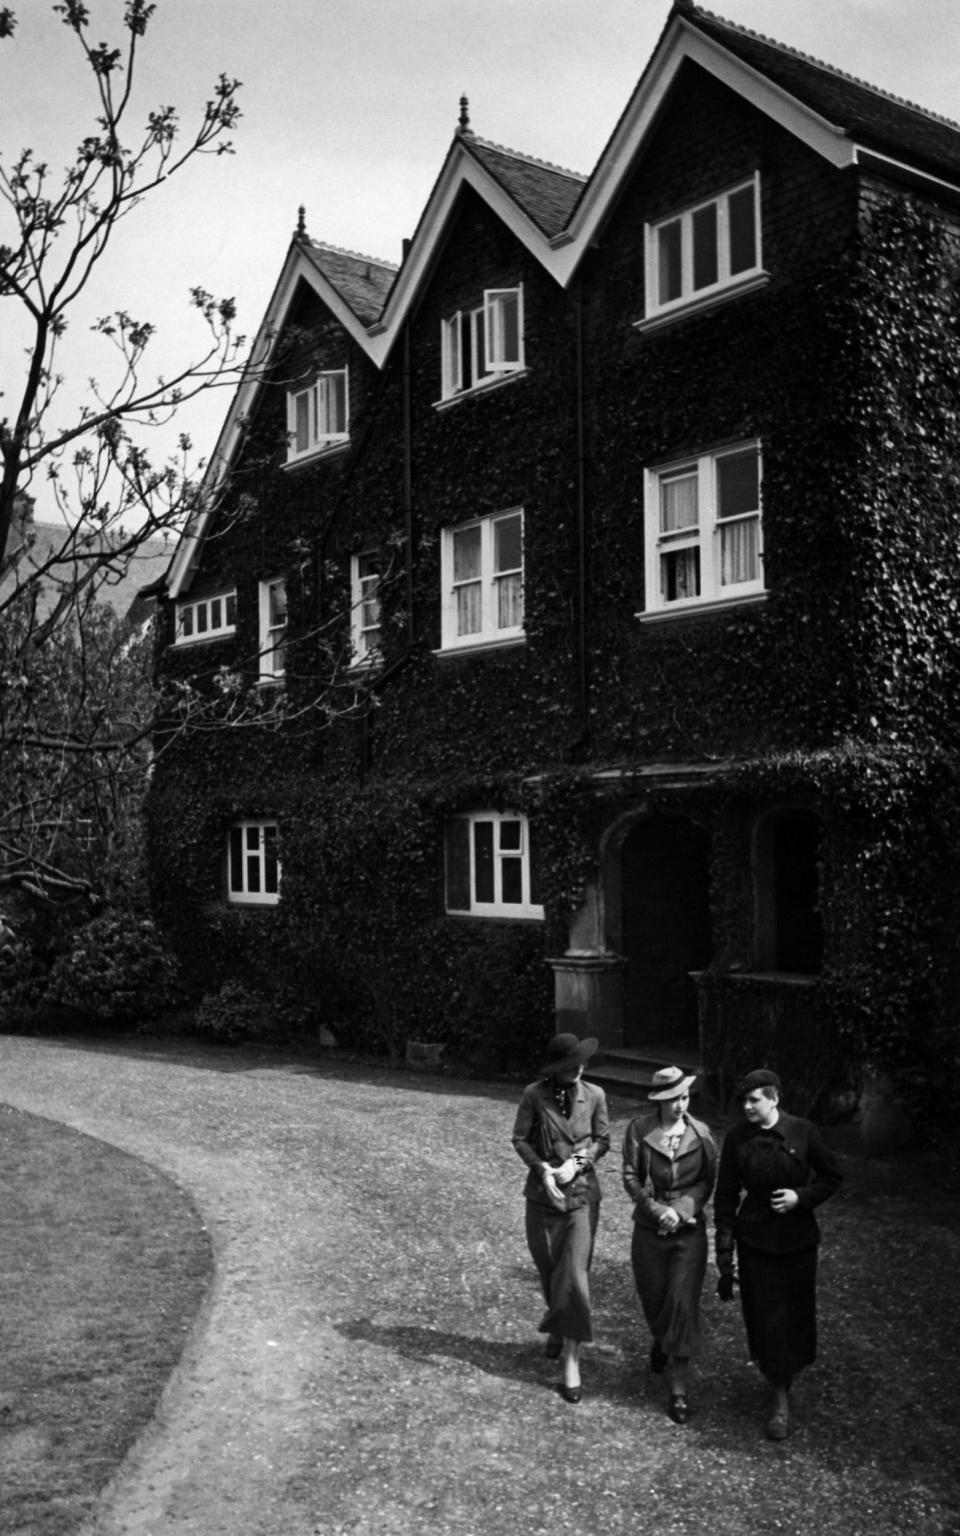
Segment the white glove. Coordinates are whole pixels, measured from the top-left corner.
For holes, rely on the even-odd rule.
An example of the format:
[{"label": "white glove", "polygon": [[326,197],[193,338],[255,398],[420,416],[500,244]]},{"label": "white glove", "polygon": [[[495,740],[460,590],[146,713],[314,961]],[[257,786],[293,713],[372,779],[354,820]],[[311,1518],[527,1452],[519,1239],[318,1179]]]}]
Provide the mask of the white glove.
[{"label": "white glove", "polygon": [[576,1156],[571,1156],[557,1168],[553,1169],[553,1175],[558,1185],[563,1186],[571,1182],[580,1170],[580,1164]]},{"label": "white glove", "polygon": [[543,1186],[552,1205],[557,1209],[566,1212],[566,1200],[556,1182],[553,1169],[548,1167],[543,1172]]}]

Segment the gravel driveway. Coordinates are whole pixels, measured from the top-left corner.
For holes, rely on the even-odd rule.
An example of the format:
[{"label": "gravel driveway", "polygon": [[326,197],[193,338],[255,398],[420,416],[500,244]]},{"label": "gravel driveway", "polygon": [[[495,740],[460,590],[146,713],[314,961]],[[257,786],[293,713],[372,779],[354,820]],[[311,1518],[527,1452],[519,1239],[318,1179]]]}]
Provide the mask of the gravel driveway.
[{"label": "gravel driveway", "polygon": [[[882,1330],[889,1235],[877,1225],[877,1252],[863,1252],[850,1274],[830,1265],[857,1199],[846,1192],[825,1211],[821,1360],[795,1389],[797,1429],[783,1447],[763,1441],[760,1385],[745,1362],[740,1317],[707,1292],[706,1347],[694,1384],[695,1417],[684,1430],[671,1424],[648,1372],[629,1271],[629,1210],[619,1184],[619,1143],[632,1106],[612,1101],[615,1154],[608,1159],[595,1280],[598,1340],[584,1358],[585,1401],[574,1409],[560,1401],[534,1331],[541,1307],[522,1240],[521,1166],[508,1143],[517,1089],[167,1043],[78,1044],[0,1037],[0,1099],[133,1151],[190,1190],[212,1233],[217,1263],[215,1286],[153,1424],[108,1491],[95,1536],[373,1536],[655,1532],[660,1536],[771,1536],[960,1536],[960,1502],[940,1450],[958,1423],[938,1417],[955,1398],[956,1343],[933,1347],[928,1363],[872,1352],[871,1313]],[[956,1229],[937,1231],[945,1270],[955,1277],[960,1246]],[[926,1424],[902,1385],[918,1376]]]}]

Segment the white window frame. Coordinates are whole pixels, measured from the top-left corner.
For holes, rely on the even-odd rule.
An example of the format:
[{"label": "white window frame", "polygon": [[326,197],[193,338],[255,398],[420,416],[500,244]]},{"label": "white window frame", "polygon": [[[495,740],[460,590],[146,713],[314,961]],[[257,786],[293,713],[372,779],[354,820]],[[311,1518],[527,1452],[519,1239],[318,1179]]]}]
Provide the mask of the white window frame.
[{"label": "white window frame", "polygon": [[[274,820],[243,820],[233,824],[228,831],[226,849],[226,890],[228,903],[242,905],[275,905],[279,902],[281,878],[278,823]],[[275,865],[276,876],[269,890],[272,861]],[[272,840],[274,847],[274,859],[269,858],[269,844]],[[236,846],[238,836],[240,841],[239,851]]]},{"label": "white window frame", "polygon": [[[449,817],[444,826],[445,852],[445,910],[449,915],[507,919],[543,919],[544,907],[531,901],[531,838],[528,818],[523,813],[482,810],[462,813]],[[452,905],[456,895],[450,889],[451,839],[465,834],[467,838],[469,891],[466,905]],[[491,899],[481,899],[478,893],[478,828],[480,824],[491,826],[489,875],[493,878]],[[520,861],[520,900],[504,901],[504,882],[507,861]]]},{"label": "white window frame", "polygon": [[217,640],[236,634],[236,611],[237,595],[234,587],[196,598],[176,602],[176,615],[175,646],[185,646]]},{"label": "white window frame", "polygon": [[[515,287],[484,290],[482,304],[472,309],[459,311],[443,320],[441,328],[442,398],[449,399],[488,385],[524,369],[524,329],[523,288],[521,284]],[[516,334],[515,349],[511,355],[505,318],[507,306],[516,303]],[[465,332],[469,339],[469,368],[464,357],[463,339]]]},{"label": "white window frame", "polygon": [[[443,528],[441,536],[441,650],[459,650],[514,642],[524,638],[524,520],[522,507],[513,508]],[[468,580],[457,580],[455,564],[455,547],[458,536],[479,529],[480,558],[478,575]],[[521,554],[519,566],[497,568],[497,524],[519,517]],[[500,586],[503,581],[518,578],[520,585],[519,599],[520,623],[500,625]],[[479,587],[479,629],[460,634],[460,589],[466,586]]]},{"label": "white window frame", "polygon": [[[378,551],[368,549],[351,557],[351,638],[353,666],[368,666],[376,664],[381,658],[380,646],[381,630],[381,607],[379,589],[382,576]],[[373,569],[363,570],[364,561],[372,564]]]},{"label": "white window frame", "polygon": [[[290,389],[287,396],[287,430],[288,438],[287,463],[296,463],[349,441],[350,406],[349,369],[320,370],[304,388]],[[342,413],[337,412],[337,397],[332,386],[334,380],[341,381]],[[300,431],[299,419],[301,411],[306,421],[302,444],[298,442]]]},{"label": "white window frame", "polygon": [[[259,671],[261,683],[277,683],[284,679],[286,668],[286,640],[287,626],[286,583],[282,577],[259,582]],[[280,590],[282,601],[282,620],[274,613],[271,598],[276,589]]]},{"label": "white window frame", "polygon": [[[762,459],[760,440],[752,439],[648,469],[645,476],[646,614],[682,611],[752,599],[765,592],[763,560]],[[749,452],[755,453],[757,461],[758,508],[721,517],[718,467],[722,461]],[[752,577],[736,581],[723,580],[723,542],[725,533],[736,526],[756,523],[755,572]],[[664,489],[669,483],[687,479],[696,487],[696,521],[672,531],[663,528]],[[699,551],[699,593],[671,597],[665,594],[666,558],[684,550]]]},{"label": "white window frame", "polygon": [[[764,275],[762,263],[759,172],[718,194],[693,204],[645,226],[646,315],[648,320],[702,304],[717,296],[755,282]],[[749,266],[731,272],[730,199],[749,190],[753,193],[754,262]],[[695,286],[694,257],[696,218],[712,208],[716,213],[716,240],[717,274],[715,281]],[[672,297],[661,299],[661,243],[666,230],[678,225],[680,236],[680,293]]]}]

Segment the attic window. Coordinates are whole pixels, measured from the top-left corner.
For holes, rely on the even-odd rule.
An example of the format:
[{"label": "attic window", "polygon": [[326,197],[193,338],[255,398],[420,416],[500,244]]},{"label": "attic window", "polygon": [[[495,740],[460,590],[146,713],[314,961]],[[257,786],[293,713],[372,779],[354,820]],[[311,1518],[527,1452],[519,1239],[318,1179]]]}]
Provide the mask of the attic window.
[{"label": "attic window", "polygon": [[288,447],[287,462],[291,463],[349,440],[349,406],[348,369],[320,372],[306,388],[288,391]]},{"label": "attic window", "polygon": [[754,177],[709,200],[689,207],[646,227],[646,311],[648,319],[695,304],[761,275],[759,200],[759,176]]},{"label": "attic window", "polygon": [[482,304],[474,308],[457,312],[442,322],[442,399],[448,399],[522,370],[524,366],[523,345],[523,291],[521,285],[514,288],[484,290]]}]

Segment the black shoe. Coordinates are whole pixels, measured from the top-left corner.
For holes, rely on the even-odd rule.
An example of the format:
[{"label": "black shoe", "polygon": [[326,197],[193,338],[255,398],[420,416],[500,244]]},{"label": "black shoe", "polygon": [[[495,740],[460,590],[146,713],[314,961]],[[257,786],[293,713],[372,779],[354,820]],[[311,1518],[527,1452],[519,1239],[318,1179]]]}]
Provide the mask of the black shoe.
[{"label": "black shoe", "polygon": [[668,1357],[661,1349],[658,1344],[654,1343],[650,1352],[650,1367],[653,1374],[658,1375],[663,1373],[668,1362]]},{"label": "black shoe", "polygon": [[557,1387],[558,1391],[565,1401],[571,1404],[576,1404],[580,1402],[582,1397],[582,1390],[581,1386],[573,1387],[568,1386],[564,1383],[559,1383]]},{"label": "black shoe", "polygon": [[548,1338],[545,1347],[545,1354],[548,1359],[554,1360],[558,1358],[562,1352],[563,1342],[562,1336],[554,1334],[550,1334]]},{"label": "black shoe", "polygon": [[670,1397],[668,1412],[671,1419],[677,1424],[681,1425],[689,1421],[690,1411],[686,1398],[681,1394],[675,1394]]}]

